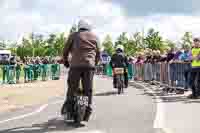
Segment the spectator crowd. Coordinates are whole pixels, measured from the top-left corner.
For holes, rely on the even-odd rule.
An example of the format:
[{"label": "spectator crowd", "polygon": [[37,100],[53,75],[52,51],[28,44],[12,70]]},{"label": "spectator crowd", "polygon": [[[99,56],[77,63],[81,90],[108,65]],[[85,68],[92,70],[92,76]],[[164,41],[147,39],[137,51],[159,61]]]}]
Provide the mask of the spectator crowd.
[{"label": "spectator crowd", "polygon": [[[170,78],[164,81],[170,80],[169,83],[172,86],[179,86],[184,87],[185,90],[192,89],[193,94],[190,97],[195,98],[200,95],[200,88],[199,83],[200,83],[199,79],[200,75],[200,39],[196,38],[193,40],[193,44],[191,47],[187,45],[180,49],[176,48],[169,48],[165,51],[161,53],[159,50],[152,50],[147,48],[146,50],[136,53],[136,56],[130,57],[129,58],[129,63],[132,64],[144,66],[143,69],[143,74],[148,76],[144,76],[144,81],[152,81],[156,80],[157,75],[159,75],[159,82],[163,78],[169,75]],[[155,74],[149,74],[159,70],[159,72],[154,75]],[[143,80],[139,77],[134,78],[137,80]]]},{"label": "spectator crowd", "polygon": [[20,77],[22,76],[22,72],[23,70],[24,81],[25,83],[35,81],[41,76],[43,81],[47,80],[48,76],[48,70],[49,65],[51,65],[50,69],[53,74],[52,76],[56,77],[56,72],[59,71],[59,65],[57,65],[61,63],[61,61],[59,57],[50,58],[52,57],[25,57],[22,59],[19,58],[21,57],[13,56],[12,56],[9,61],[2,62],[1,67],[2,74],[1,79],[2,77],[2,82],[5,83],[7,79],[7,83],[12,84],[21,82],[20,81]]}]

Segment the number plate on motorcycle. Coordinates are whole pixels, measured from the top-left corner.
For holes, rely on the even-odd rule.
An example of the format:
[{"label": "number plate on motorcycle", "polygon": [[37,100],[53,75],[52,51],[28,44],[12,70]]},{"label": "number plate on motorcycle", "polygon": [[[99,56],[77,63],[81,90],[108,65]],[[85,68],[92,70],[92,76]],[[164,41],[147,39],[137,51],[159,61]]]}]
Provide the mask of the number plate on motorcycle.
[{"label": "number plate on motorcycle", "polygon": [[114,74],[123,74],[124,72],[124,68],[114,68]]},{"label": "number plate on motorcycle", "polygon": [[77,96],[77,104],[83,106],[88,106],[88,97],[86,96]]}]

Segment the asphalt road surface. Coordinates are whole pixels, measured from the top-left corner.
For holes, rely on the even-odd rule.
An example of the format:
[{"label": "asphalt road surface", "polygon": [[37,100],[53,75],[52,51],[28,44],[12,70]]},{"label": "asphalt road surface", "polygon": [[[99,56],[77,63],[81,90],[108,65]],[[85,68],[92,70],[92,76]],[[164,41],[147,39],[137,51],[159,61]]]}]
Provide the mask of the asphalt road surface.
[{"label": "asphalt road surface", "polygon": [[0,114],[0,133],[65,133],[115,133],[161,133],[161,129],[154,129],[153,127],[156,114],[156,104],[152,97],[145,95],[143,90],[131,86],[125,90],[125,94],[121,95],[117,95],[117,90],[112,88],[112,79],[108,78],[95,77],[95,86],[94,107],[94,111],[92,115],[91,120],[82,127],[77,128],[70,124],[64,123],[63,119],[60,115],[60,109],[63,102],[63,98],[59,97],[48,100],[50,101],[45,105],[43,105],[27,108],[26,109],[14,112]]}]

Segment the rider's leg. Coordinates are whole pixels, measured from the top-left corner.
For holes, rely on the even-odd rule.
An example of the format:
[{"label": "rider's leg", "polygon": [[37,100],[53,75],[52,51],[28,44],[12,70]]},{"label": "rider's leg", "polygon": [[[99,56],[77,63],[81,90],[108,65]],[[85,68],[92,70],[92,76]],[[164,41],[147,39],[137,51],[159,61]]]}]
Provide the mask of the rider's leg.
[{"label": "rider's leg", "polygon": [[118,88],[117,87],[116,75],[113,75],[113,84],[114,88]]},{"label": "rider's leg", "polygon": [[124,74],[125,87],[126,89],[128,86],[128,73],[126,71]]},{"label": "rider's leg", "polygon": [[65,102],[63,106],[62,113],[62,114],[65,113],[64,108],[67,106],[71,106],[69,107],[67,108],[70,110],[72,110],[72,105],[71,107],[72,103],[73,97],[78,91],[80,78],[80,71],[79,71],[75,69],[70,69],[68,74],[68,78],[67,82],[68,84],[67,97]]},{"label": "rider's leg", "polygon": [[197,82],[197,92],[198,94],[196,95],[200,96],[200,68],[197,74],[198,75],[197,79],[198,77]]},{"label": "rider's leg", "polygon": [[70,96],[75,95],[79,92],[79,85],[80,81],[79,83],[80,79],[81,71],[78,69],[72,69],[74,68],[70,69],[68,77],[70,77],[68,79],[68,83],[69,91],[68,92]]},{"label": "rider's leg", "polygon": [[94,70],[89,70],[91,69],[84,71],[82,77],[83,84],[81,85],[83,85],[84,95],[88,96],[88,108],[87,108],[84,120],[87,121],[88,121],[90,116],[92,112],[92,102],[93,88],[93,84]]},{"label": "rider's leg", "polygon": [[192,97],[196,97],[197,95],[196,87],[195,82],[197,74],[197,72],[193,71],[191,73],[191,82],[192,86],[191,84],[192,92]]}]

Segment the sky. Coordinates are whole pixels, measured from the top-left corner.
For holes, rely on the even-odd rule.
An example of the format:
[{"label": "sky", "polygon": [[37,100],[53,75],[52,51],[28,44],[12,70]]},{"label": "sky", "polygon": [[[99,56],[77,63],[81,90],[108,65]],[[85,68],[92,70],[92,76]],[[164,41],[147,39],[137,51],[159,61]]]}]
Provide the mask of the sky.
[{"label": "sky", "polygon": [[200,10],[200,0],[0,0],[0,15],[1,19],[0,24],[0,39],[11,40],[17,40],[28,33],[33,32],[44,34],[54,33],[61,32],[68,32],[71,26],[75,23],[80,19],[87,19],[91,21],[93,25],[95,33],[99,36],[101,40],[108,34],[115,40],[121,32],[128,32],[130,35],[137,31],[143,31],[143,28],[146,33],[149,28],[154,28],[160,32],[164,39],[170,39],[176,41],[180,39],[186,31],[192,32],[195,37],[199,37],[200,25],[200,16],[199,18]]}]

